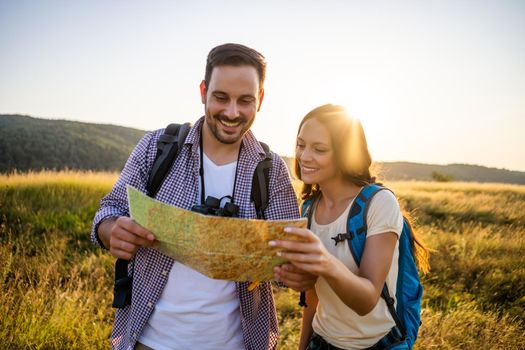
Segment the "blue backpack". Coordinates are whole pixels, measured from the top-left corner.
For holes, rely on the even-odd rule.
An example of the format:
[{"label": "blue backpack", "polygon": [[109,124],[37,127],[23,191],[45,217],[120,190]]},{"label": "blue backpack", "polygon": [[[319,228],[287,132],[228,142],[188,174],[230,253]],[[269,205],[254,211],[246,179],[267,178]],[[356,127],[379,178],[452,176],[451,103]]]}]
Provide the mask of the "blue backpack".
[{"label": "blue backpack", "polygon": [[[397,304],[394,308],[394,300],[390,295],[386,282],[380,294],[385,301],[396,325],[389,333],[376,344],[378,348],[385,348],[399,342],[400,348],[411,349],[417,337],[420,324],[421,300],[423,291],[412,250],[413,237],[410,226],[404,217],[402,231],[399,241],[398,273],[396,295]],[[348,214],[347,227],[347,232],[332,238],[337,242],[348,240],[350,249],[357,266],[359,266],[364,249],[367,232],[366,218],[370,202],[375,194],[382,190],[389,190],[377,184],[372,184],[364,187],[356,197]],[[311,222],[312,208],[315,198],[309,198],[303,203],[301,212],[303,217],[308,217],[309,227]],[[388,347],[393,350],[399,346]],[[304,298],[302,294],[302,303],[304,307]]]}]

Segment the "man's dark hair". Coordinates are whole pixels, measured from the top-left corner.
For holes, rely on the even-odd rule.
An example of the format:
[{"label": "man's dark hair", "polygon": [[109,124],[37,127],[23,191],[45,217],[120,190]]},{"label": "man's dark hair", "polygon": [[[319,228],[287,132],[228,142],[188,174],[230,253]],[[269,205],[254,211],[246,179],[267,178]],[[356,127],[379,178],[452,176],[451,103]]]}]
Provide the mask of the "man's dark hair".
[{"label": "man's dark hair", "polygon": [[265,57],[260,53],[255,50],[240,44],[228,43],[215,47],[208,53],[205,75],[205,87],[208,88],[212,72],[214,67],[225,65],[237,66],[248,65],[256,68],[259,78],[259,88],[262,89],[264,84],[266,69],[266,64]]}]

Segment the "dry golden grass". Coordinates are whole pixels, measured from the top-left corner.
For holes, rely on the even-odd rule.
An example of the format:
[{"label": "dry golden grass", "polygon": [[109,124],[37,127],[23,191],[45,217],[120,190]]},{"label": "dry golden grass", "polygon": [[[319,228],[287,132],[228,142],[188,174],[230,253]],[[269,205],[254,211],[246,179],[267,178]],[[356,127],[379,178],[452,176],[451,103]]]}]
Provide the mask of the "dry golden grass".
[{"label": "dry golden grass", "polygon": [[[88,239],[92,218],[101,198],[111,187],[118,175],[114,173],[52,172],[0,175],[0,307],[0,349],[106,349],[114,313],[111,309],[113,258],[90,243]],[[415,349],[525,349],[525,186],[490,184],[412,182],[388,183],[417,221],[417,230],[434,252],[431,256],[431,272],[423,278],[424,288],[422,326]],[[281,288],[275,292],[281,333],[278,349],[297,349],[302,311],[297,305],[298,293]]]},{"label": "dry golden grass", "polygon": [[437,182],[415,181],[389,181],[384,184],[396,191],[410,190],[431,192],[434,191],[443,191],[450,192],[454,191],[465,192],[498,192],[507,191],[525,194],[525,186],[513,184],[493,183],[463,182]]},{"label": "dry golden grass", "polygon": [[115,172],[101,172],[83,171],[65,170],[60,172],[50,171],[45,171],[21,173],[0,174],[0,186],[21,186],[19,185],[32,186],[46,184],[75,184],[79,185],[86,184],[95,184],[98,186],[112,186],[119,174]]},{"label": "dry golden grass", "polygon": [[[395,192],[403,206],[416,222],[416,230],[432,251],[430,274],[423,277],[424,293],[423,302],[422,325],[415,349],[525,349],[525,186],[504,184],[399,181],[384,183]],[[300,327],[296,314],[288,311],[280,316],[282,333],[281,349],[295,349],[297,342],[297,329],[291,331],[288,327]],[[278,303],[287,304],[286,310],[291,309],[298,296],[283,295],[287,298],[295,299],[284,302],[282,296],[278,296]],[[300,183],[296,180],[294,187],[299,189]]]}]

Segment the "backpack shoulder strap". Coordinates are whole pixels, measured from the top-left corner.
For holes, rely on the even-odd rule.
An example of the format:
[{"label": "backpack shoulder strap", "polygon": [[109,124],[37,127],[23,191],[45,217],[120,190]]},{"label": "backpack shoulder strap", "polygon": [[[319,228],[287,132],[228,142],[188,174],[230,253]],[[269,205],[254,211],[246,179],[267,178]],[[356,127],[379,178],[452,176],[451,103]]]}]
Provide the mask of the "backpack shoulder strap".
[{"label": "backpack shoulder strap", "polygon": [[190,123],[183,124],[169,124],[166,128],[164,134],[162,134],[157,142],[157,154],[149,175],[146,187],[147,195],[154,198],[178,154],[181,148],[180,145],[183,144],[191,127]]},{"label": "backpack shoulder strap", "polygon": [[[310,229],[311,227],[311,221],[315,206],[319,197],[319,191],[312,196],[304,200],[302,204],[300,209],[301,217],[305,217],[308,219],[307,228]],[[305,293],[305,291],[300,292],[300,297],[298,305],[301,307],[307,307]]]},{"label": "backpack shoulder strap", "polygon": [[311,228],[311,223],[312,217],[314,210],[314,208],[317,204],[317,202],[319,198],[319,191],[312,196],[304,200],[302,204],[301,203],[300,213],[302,218],[306,217],[308,220],[307,228]]},{"label": "backpack shoulder strap", "polygon": [[[347,230],[350,250],[358,267],[360,266],[362,255],[364,250],[367,232],[367,224],[366,219],[370,203],[373,197],[382,190],[390,190],[377,184],[370,184],[363,188],[354,201],[348,215],[347,226]],[[386,282],[385,283],[381,292],[381,297],[385,300],[388,309],[396,324],[402,337],[406,339],[406,330],[397,313],[394,306],[395,300],[390,295]]]},{"label": "backpack shoulder strap", "polygon": [[[154,163],[150,171],[146,187],[147,195],[154,198],[156,194],[178,154],[180,149],[179,145],[183,144],[191,127],[189,122],[184,124],[169,124],[157,142],[157,151]],[[131,304],[131,288],[133,272],[128,276],[128,267],[129,261],[122,259],[117,259],[115,265],[115,280],[113,308],[123,308]]]},{"label": "backpack shoulder strap", "polygon": [[362,188],[362,189],[356,197],[349,211],[347,222],[347,230],[350,249],[357,266],[360,266],[361,259],[364,249],[367,232],[367,225],[366,218],[370,202],[374,195],[386,188],[376,184],[370,184]]},{"label": "backpack shoulder strap", "polygon": [[260,146],[261,145],[265,152],[265,158],[259,162],[256,168],[253,176],[251,197],[254,202],[258,220],[259,219],[265,219],[264,212],[268,205],[269,201],[269,180],[270,172],[272,165],[272,161],[273,157],[267,144],[260,142]]},{"label": "backpack shoulder strap", "polygon": [[301,217],[306,217],[311,216],[310,212],[312,211],[313,197],[309,197],[302,202],[300,210]]}]

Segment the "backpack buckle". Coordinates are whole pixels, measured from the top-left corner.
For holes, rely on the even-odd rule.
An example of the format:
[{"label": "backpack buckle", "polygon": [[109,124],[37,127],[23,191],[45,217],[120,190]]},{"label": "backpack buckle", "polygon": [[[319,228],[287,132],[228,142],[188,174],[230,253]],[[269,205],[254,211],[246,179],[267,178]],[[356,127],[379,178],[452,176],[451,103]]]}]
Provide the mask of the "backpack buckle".
[{"label": "backpack buckle", "polygon": [[335,242],[336,247],[339,242],[343,242],[348,239],[352,239],[352,234],[350,233],[340,233],[335,236],[330,238],[333,239]]}]

